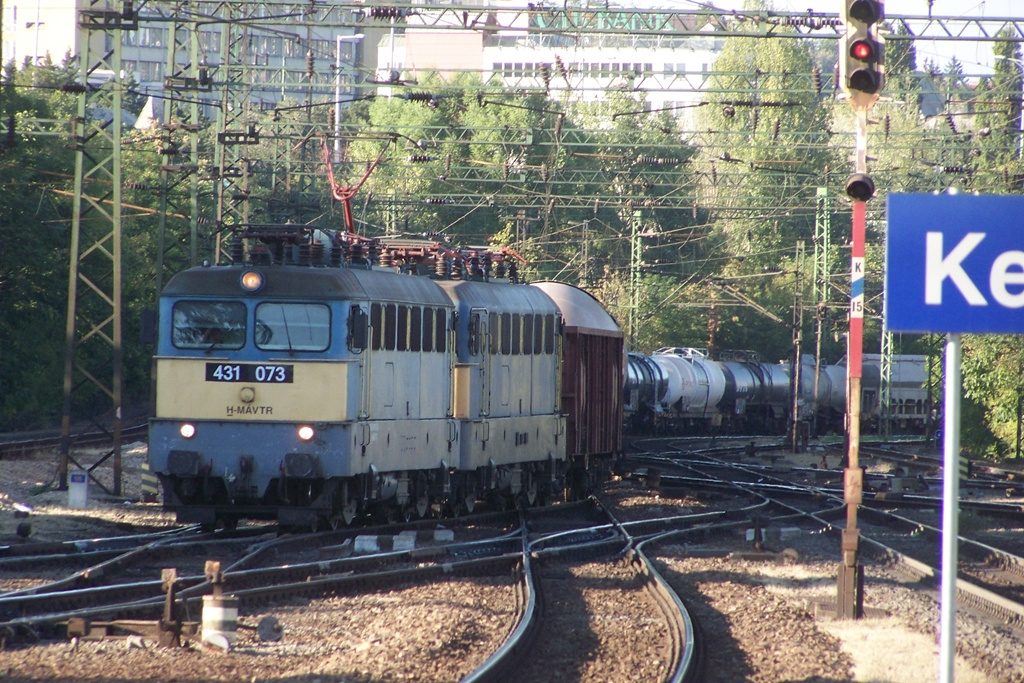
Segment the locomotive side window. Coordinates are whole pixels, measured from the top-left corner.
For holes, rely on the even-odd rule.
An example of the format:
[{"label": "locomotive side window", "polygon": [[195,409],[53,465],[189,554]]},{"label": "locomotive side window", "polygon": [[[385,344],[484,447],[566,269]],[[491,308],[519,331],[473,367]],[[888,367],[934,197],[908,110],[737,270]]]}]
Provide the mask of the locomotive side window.
[{"label": "locomotive side window", "polygon": [[534,315],[533,332],[533,354],[538,355],[543,353],[543,330],[544,316],[539,314]]},{"label": "locomotive side window", "polygon": [[468,328],[468,348],[469,354],[475,356],[480,354],[480,344],[481,318],[480,313],[474,311],[471,315]]},{"label": "locomotive side window", "polygon": [[489,348],[492,355],[499,354],[500,346],[499,342],[500,336],[499,314],[491,312],[493,313],[489,313]]},{"label": "locomotive side window", "polygon": [[429,352],[433,350],[434,320],[434,308],[427,307],[423,310],[422,333],[422,351]]},{"label": "locomotive side window", "polygon": [[421,324],[422,318],[422,309],[418,306],[410,308],[410,331],[409,338],[410,350],[414,352],[420,351],[422,334]]},{"label": "locomotive side window", "polygon": [[555,334],[556,320],[554,315],[550,315],[546,317],[544,344],[544,352],[548,354],[553,354],[555,351]]},{"label": "locomotive side window", "polygon": [[256,308],[255,319],[255,338],[257,347],[264,350],[279,351],[324,351],[330,346],[330,311],[327,305],[310,303],[284,303],[268,302],[259,304]]},{"label": "locomotive side window", "polygon": [[371,327],[372,331],[371,348],[374,350],[383,350],[382,322],[383,324],[382,308],[381,304],[375,303],[371,305]]},{"label": "locomotive side window", "polygon": [[534,317],[531,313],[523,316],[523,335],[522,350],[525,355],[529,355],[534,353],[533,346],[533,332]]},{"label": "locomotive side window", "polygon": [[366,348],[367,340],[368,317],[363,309],[357,305],[352,305],[349,321],[349,348],[355,351],[360,351]]},{"label": "locomotive side window", "polygon": [[446,314],[444,308],[437,308],[435,316],[435,342],[434,347],[435,351],[444,352],[447,348],[447,333]]},{"label": "locomotive side window", "polygon": [[385,350],[395,350],[396,342],[397,313],[395,304],[386,304],[384,311],[384,346]]},{"label": "locomotive side window", "polygon": [[400,351],[404,351],[408,349],[409,317],[409,306],[403,305],[397,306],[397,328],[396,326],[397,338],[396,349]]},{"label": "locomotive side window", "polygon": [[173,307],[172,342],[176,348],[209,350],[216,349],[241,349],[245,342],[247,329],[247,315],[245,305],[239,302],[179,301]]},{"label": "locomotive side window", "polygon": [[511,351],[511,338],[512,334],[511,315],[507,313],[503,313],[501,316],[501,353],[504,355],[510,355]]},{"label": "locomotive side window", "polygon": [[522,316],[518,314],[512,315],[512,331],[511,335],[512,347],[512,355],[519,355],[521,351]]}]

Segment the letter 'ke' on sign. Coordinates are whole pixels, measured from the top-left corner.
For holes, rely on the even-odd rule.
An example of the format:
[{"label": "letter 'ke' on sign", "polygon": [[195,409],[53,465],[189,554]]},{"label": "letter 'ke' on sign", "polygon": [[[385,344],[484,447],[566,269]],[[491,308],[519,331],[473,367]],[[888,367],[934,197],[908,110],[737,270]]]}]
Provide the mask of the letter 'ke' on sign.
[{"label": "letter 'ke' on sign", "polygon": [[885,284],[885,325],[890,332],[981,333],[1024,333],[1024,196],[996,196],[892,194],[888,196]]}]

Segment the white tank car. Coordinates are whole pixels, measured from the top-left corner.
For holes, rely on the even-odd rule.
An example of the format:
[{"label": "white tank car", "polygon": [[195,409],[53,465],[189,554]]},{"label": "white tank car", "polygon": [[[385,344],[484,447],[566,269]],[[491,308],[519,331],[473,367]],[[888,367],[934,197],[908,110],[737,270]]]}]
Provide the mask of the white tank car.
[{"label": "white tank car", "polygon": [[654,352],[652,358],[661,365],[674,367],[680,377],[678,398],[666,397],[665,406],[674,406],[681,418],[710,418],[716,422],[719,414],[719,405],[726,393],[726,377],[720,366],[708,359],[706,351],[701,349],[681,347],[666,347]]}]

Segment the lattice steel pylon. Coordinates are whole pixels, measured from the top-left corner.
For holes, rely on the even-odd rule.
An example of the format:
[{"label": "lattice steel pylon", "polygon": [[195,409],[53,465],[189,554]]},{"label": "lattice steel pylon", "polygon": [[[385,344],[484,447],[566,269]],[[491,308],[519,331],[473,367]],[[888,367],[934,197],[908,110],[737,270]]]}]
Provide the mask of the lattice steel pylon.
[{"label": "lattice steel pylon", "polygon": [[813,253],[813,295],[815,304],[816,343],[815,360],[814,409],[812,413],[812,434],[818,436],[818,405],[819,401],[818,388],[820,374],[822,334],[828,315],[832,272],[830,267],[831,247],[831,203],[827,187],[818,187],[817,192],[817,206],[815,220],[815,231]]},{"label": "lattice steel pylon", "polygon": [[[80,10],[78,23],[79,79],[73,89],[79,93],[78,113],[73,126],[75,157],[74,203],[72,216],[59,487],[67,488],[69,461],[88,472],[91,479],[113,495],[121,494],[122,359],[121,195],[122,185],[121,150],[122,116],[121,31],[138,28],[131,2],[115,10],[109,2],[96,0]],[[76,411],[92,413],[83,416],[111,436],[111,449],[96,462],[85,466],[71,458],[72,431]],[[92,472],[112,456],[113,460],[113,486],[109,490]]]},{"label": "lattice steel pylon", "polygon": [[[169,28],[168,52],[164,83],[165,91],[169,93],[161,115],[162,163],[160,169],[161,186],[157,263],[156,298],[163,287],[168,226],[168,218],[175,218],[188,221],[188,263],[192,266],[198,265],[198,228],[200,221],[199,200],[199,137],[202,126],[199,93],[211,91],[211,81],[208,68],[201,63],[199,46],[200,34],[198,21],[194,19],[186,22],[174,21]],[[186,184],[188,207],[172,203],[172,191]],[[184,156],[188,161],[181,163]]]}]

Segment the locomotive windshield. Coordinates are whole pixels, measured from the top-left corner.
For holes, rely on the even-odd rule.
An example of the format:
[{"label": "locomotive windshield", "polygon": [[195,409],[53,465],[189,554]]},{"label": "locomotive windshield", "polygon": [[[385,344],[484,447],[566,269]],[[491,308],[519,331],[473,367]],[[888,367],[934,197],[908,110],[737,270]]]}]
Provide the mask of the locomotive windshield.
[{"label": "locomotive windshield", "polygon": [[304,351],[325,351],[330,345],[330,311],[326,305],[309,303],[263,303],[256,307],[255,328],[256,347],[265,350]]},{"label": "locomotive windshield", "polygon": [[190,301],[179,301],[173,308],[173,318],[172,341],[175,347],[182,349],[240,349],[244,345],[246,337],[246,309],[243,303],[235,302]]}]

